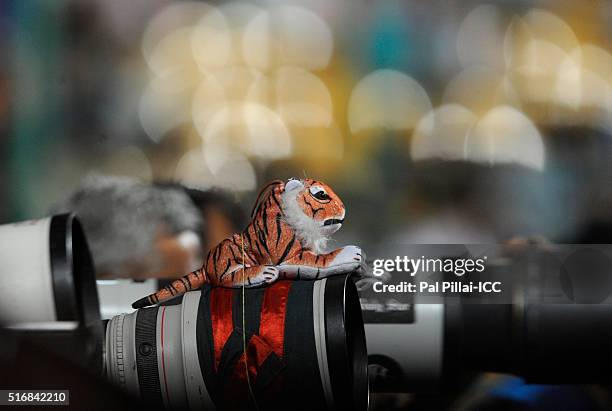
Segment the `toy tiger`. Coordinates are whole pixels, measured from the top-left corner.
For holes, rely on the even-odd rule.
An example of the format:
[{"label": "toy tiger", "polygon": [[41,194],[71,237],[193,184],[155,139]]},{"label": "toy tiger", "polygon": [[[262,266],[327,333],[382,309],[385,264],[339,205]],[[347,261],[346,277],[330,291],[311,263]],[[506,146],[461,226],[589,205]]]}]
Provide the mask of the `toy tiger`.
[{"label": "toy tiger", "polygon": [[201,268],[177,280],[155,293],[141,299],[132,304],[134,309],[160,303],[206,284],[231,288],[244,287],[252,288],[269,284],[280,278],[297,280],[304,279],[313,280],[333,275],[353,272],[364,273],[366,258],[358,246],[346,246],[327,253],[325,251],[329,237],[342,226],[345,216],[345,207],[340,199],[329,186],[319,181],[308,179],[290,179],[286,182],[277,180],[266,185],[259,194],[251,213],[251,221],[244,231],[224,240],[209,252]]}]

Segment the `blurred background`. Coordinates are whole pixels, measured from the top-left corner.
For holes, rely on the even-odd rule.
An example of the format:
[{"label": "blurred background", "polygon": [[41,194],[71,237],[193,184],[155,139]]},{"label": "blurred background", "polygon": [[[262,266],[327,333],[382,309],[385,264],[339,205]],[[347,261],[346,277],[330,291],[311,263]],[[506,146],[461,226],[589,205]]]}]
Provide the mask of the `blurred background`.
[{"label": "blurred background", "polygon": [[244,210],[249,210],[259,188],[271,179],[306,176],[328,182],[347,204],[347,221],[336,237],[339,244],[359,244],[374,258],[386,242],[429,243],[497,243],[515,236],[542,236],[554,242],[610,242],[612,228],[612,2],[600,0],[401,1],[329,0],[229,2],[138,0],[3,0],[0,9],[0,224],[44,216],[78,187],[84,177],[95,174],[135,178],[141,181],[208,192],[221,189]]},{"label": "blurred background", "polygon": [[574,241],[591,223],[612,220],[612,53],[612,3],[605,1],[472,1],[384,2],[333,0],[234,2],[201,2],[148,0],[6,1],[0,5],[1,54],[0,79],[0,221],[6,222],[42,216],[90,173],[136,177],[144,181],[172,181],[198,190],[219,187],[230,191],[248,209],[258,189],[270,179],[307,176],[329,182],[347,203],[348,219],[338,238],[373,250],[384,238],[412,242],[491,242],[515,236],[539,234],[554,241]]}]

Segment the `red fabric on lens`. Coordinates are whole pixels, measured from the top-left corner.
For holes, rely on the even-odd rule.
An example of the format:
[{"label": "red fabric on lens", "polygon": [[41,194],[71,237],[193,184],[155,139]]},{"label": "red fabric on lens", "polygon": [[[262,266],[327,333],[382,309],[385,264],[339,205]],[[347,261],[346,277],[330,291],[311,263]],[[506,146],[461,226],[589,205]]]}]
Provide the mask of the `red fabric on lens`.
[{"label": "red fabric on lens", "polygon": [[279,358],[283,357],[285,321],[288,297],[292,282],[288,281],[281,281],[266,289],[263,300],[260,321],[259,335],[270,345],[275,353]]},{"label": "red fabric on lens", "polygon": [[[249,390],[249,380],[252,388],[257,384],[257,379],[263,365],[270,356],[275,354],[278,358],[282,359],[284,352],[285,320],[289,292],[292,285],[292,281],[280,281],[266,288],[262,299],[260,317],[259,334],[251,336],[247,342],[246,353],[243,352],[233,366],[231,376],[223,385],[223,396],[227,409],[241,409],[251,401]],[[232,307],[233,295],[236,290],[221,288],[216,288],[211,291],[210,297],[215,359],[215,369],[218,370],[222,350],[235,327],[242,328],[242,324],[233,324]],[[282,386],[282,375],[272,375],[273,380],[256,396],[265,403],[271,400],[278,393]],[[245,353],[248,368],[248,380],[245,364]]]},{"label": "red fabric on lens", "polygon": [[[229,383],[224,384],[224,396],[226,405],[228,409],[239,409],[246,404],[251,401],[245,367],[245,354],[243,353],[235,364],[233,370]],[[254,386],[257,378],[260,367],[273,351],[269,344],[257,335],[253,335],[249,341],[247,347],[248,369],[251,385]]]},{"label": "red fabric on lens", "polygon": [[214,348],[214,370],[217,371],[223,348],[234,328],[232,316],[232,305],[234,290],[225,288],[212,288],[210,298],[210,308]]},{"label": "red fabric on lens", "polygon": [[[290,281],[282,281],[268,287],[265,291],[261,306],[259,335],[253,335],[248,342],[246,352],[246,357],[248,368],[248,375],[251,385],[255,386],[261,366],[272,353],[276,354],[279,358],[283,358],[284,348],[285,320],[288,297],[292,284]],[[225,385],[224,396],[229,409],[237,409],[248,400],[250,396],[245,366],[245,353],[243,353],[235,364],[231,378],[231,383]],[[282,385],[282,375],[278,375],[272,384],[266,388],[264,392],[259,393],[259,399],[267,402],[278,393]]]}]

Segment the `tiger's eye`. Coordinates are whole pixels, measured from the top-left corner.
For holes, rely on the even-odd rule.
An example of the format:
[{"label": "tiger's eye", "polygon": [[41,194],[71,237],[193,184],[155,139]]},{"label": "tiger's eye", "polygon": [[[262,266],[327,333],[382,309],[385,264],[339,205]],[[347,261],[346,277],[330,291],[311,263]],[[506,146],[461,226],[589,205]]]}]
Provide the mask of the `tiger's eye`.
[{"label": "tiger's eye", "polygon": [[320,191],[316,193],[315,192],[314,197],[320,200],[326,200],[330,199],[329,195],[326,193],[322,191]]}]

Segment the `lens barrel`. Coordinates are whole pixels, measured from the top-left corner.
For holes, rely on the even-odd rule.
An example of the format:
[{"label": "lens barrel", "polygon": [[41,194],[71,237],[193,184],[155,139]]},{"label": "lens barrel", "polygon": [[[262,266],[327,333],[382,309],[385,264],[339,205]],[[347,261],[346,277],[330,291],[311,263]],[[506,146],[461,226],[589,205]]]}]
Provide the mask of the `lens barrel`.
[{"label": "lens barrel", "polygon": [[608,354],[612,343],[612,304],[539,304],[533,303],[521,305],[446,304],[445,309],[446,316],[445,337],[445,375],[450,376],[462,370],[502,372],[518,375],[533,383],[603,383],[611,381],[612,357]]},{"label": "lens barrel", "polygon": [[275,409],[282,407],[301,410],[322,409],[347,410],[366,410],[368,405],[367,353],[358,295],[352,280],[347,276],[338,276],[316,281],[280,281],[266,288],[242,290],[206,287],[198,291],[190,292],[168,304],[114,317],[106,325],[105,364],[107,377],[153,408],[180,409]]},{"label": "lens barrel", "polygon": [[34,344],[91,370],[101,372],[103,329],[100,318],[93,263],[82,227],[74,214],[64,214],[47,218],[0,226],[0,325],[13,337],[21,341]]}]

